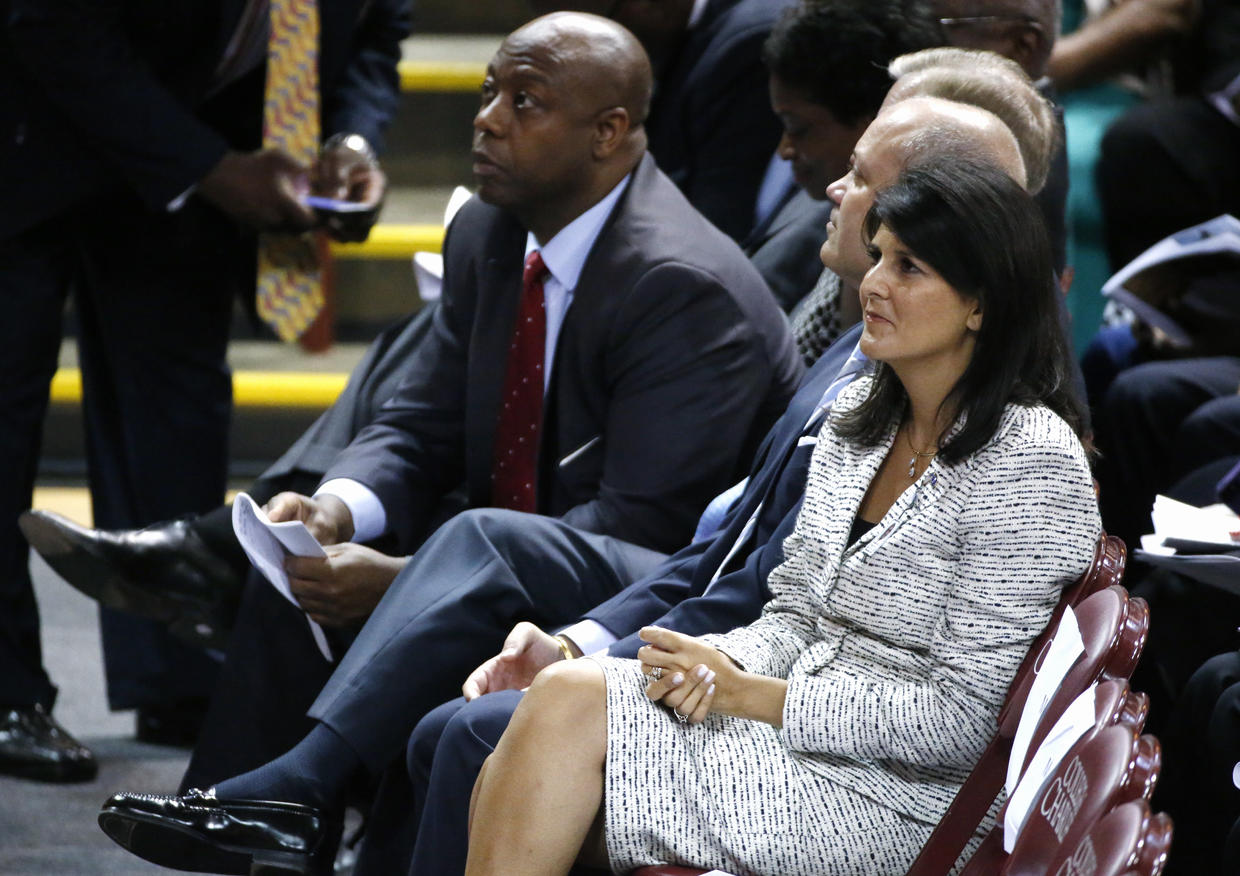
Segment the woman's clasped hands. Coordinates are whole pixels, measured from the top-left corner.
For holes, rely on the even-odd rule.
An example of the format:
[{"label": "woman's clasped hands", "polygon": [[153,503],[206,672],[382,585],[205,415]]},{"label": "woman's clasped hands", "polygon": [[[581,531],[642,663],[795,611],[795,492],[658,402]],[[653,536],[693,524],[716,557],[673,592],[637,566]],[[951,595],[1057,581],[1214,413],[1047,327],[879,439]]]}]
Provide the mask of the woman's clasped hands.
[{"label": "woman's clasped hands", "polygon": [[641,639],[649,644],[639,649],[637,656],[641,663],[642,671],[649,681],[646,691],[648,698],[669,707],[681,723],[701,723],[711,711],[724,711],[720,707],[730,694],[735,692],[737,682],[742,673],[726,654],[696,638],[659,627],[644,627],[639,634]]}]

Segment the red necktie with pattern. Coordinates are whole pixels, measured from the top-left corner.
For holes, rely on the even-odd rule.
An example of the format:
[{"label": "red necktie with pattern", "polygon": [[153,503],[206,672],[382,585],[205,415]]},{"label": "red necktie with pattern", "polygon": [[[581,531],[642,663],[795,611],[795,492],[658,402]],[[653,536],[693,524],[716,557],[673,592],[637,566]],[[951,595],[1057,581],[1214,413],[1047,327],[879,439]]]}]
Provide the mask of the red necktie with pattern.
[{"label": "red necktie with pattern", "polygon": [[[279,147],[308,166],[318,155],[320,130],[318,79],[319,16],[316,0],[271,0],[263,131],[263,147]],[[311,325],[323,307],[322,283],[313,235],[263,233],[259,239],[257,293],[258,315],[273,327],[282,340],[295,340]]]},{"label": "red necktie with pattern", "polygon": [[536,511],[537,459],[543,406],[546,323],[543,278],[547,271],[539,252],[535,250],[527,256],[523,273],[522,296],[509,351],[495,438],[492,477],[492,502],[495,507],[531,512]]}]

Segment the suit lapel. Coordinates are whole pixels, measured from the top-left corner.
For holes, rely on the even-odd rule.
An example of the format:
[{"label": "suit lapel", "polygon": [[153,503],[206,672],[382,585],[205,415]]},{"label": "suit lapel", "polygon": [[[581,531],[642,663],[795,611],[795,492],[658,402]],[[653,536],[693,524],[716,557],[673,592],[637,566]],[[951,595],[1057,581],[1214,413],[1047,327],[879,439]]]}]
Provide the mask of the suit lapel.
[{"label": "suit lapel", "polygon": [[742,249],[751,254],[764,245],[790,224],[799,218],[805,212],[797,197],[802,190],[794,185],[783,197],[764,223],[752,231],[742,244]]},{"label": "suit lapel", "polygon": [[[839,486],[832,498],[832,504],[836,511],[828,516],[828,534],[826,549],[826,557],[843,557],[846,553],[856,549],[865,541],[864,537],[851,546],[846,543],[861,504],[890,447],[895,433],[894,428],[874,447],[863,447],[851,442],[842,442],[840,473],[853,472],[852,476],[839,478]],[[883,521],[865,535],[870,536],[888,520],[885,514]],[[900,503],[898,499],[888,514]]]}]

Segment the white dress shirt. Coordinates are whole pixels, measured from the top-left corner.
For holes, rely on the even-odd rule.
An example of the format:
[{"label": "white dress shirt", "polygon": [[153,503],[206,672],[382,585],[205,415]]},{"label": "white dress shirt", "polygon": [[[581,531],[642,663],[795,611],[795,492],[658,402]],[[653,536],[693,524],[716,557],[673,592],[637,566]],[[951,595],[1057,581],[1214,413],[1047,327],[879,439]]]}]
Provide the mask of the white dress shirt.
[{"label": "white dress shirt", "polygon": [[[630,180],[630,173],[602,199],[563,228],[550,240],[540,245],[532,232],[527,235],[525,255],[540,250],[548,274],[544,281],[544,298],[546,314],[546,338],[544,356],[544,393],[549,385],[559,333],[582,270],[598,236]],[[353,542],[371,541],[387,531],[386,511],[373,491],[360,482],[350,479],[338,478],[327,481],[318,488],[314,496],[335,495],[349,508],[354,524]]]}]

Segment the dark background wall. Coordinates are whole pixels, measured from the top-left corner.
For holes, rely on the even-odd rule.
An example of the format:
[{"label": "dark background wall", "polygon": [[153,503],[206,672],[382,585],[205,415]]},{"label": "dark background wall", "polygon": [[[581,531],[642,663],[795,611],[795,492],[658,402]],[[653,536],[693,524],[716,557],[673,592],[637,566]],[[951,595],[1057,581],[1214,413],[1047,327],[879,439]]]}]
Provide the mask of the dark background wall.
[{"label": "dark background wall", "polygon": [[533,16],[525,0],[453,0],[416,0],[416,27],[420,32],[467,33],[506,33]]}]

